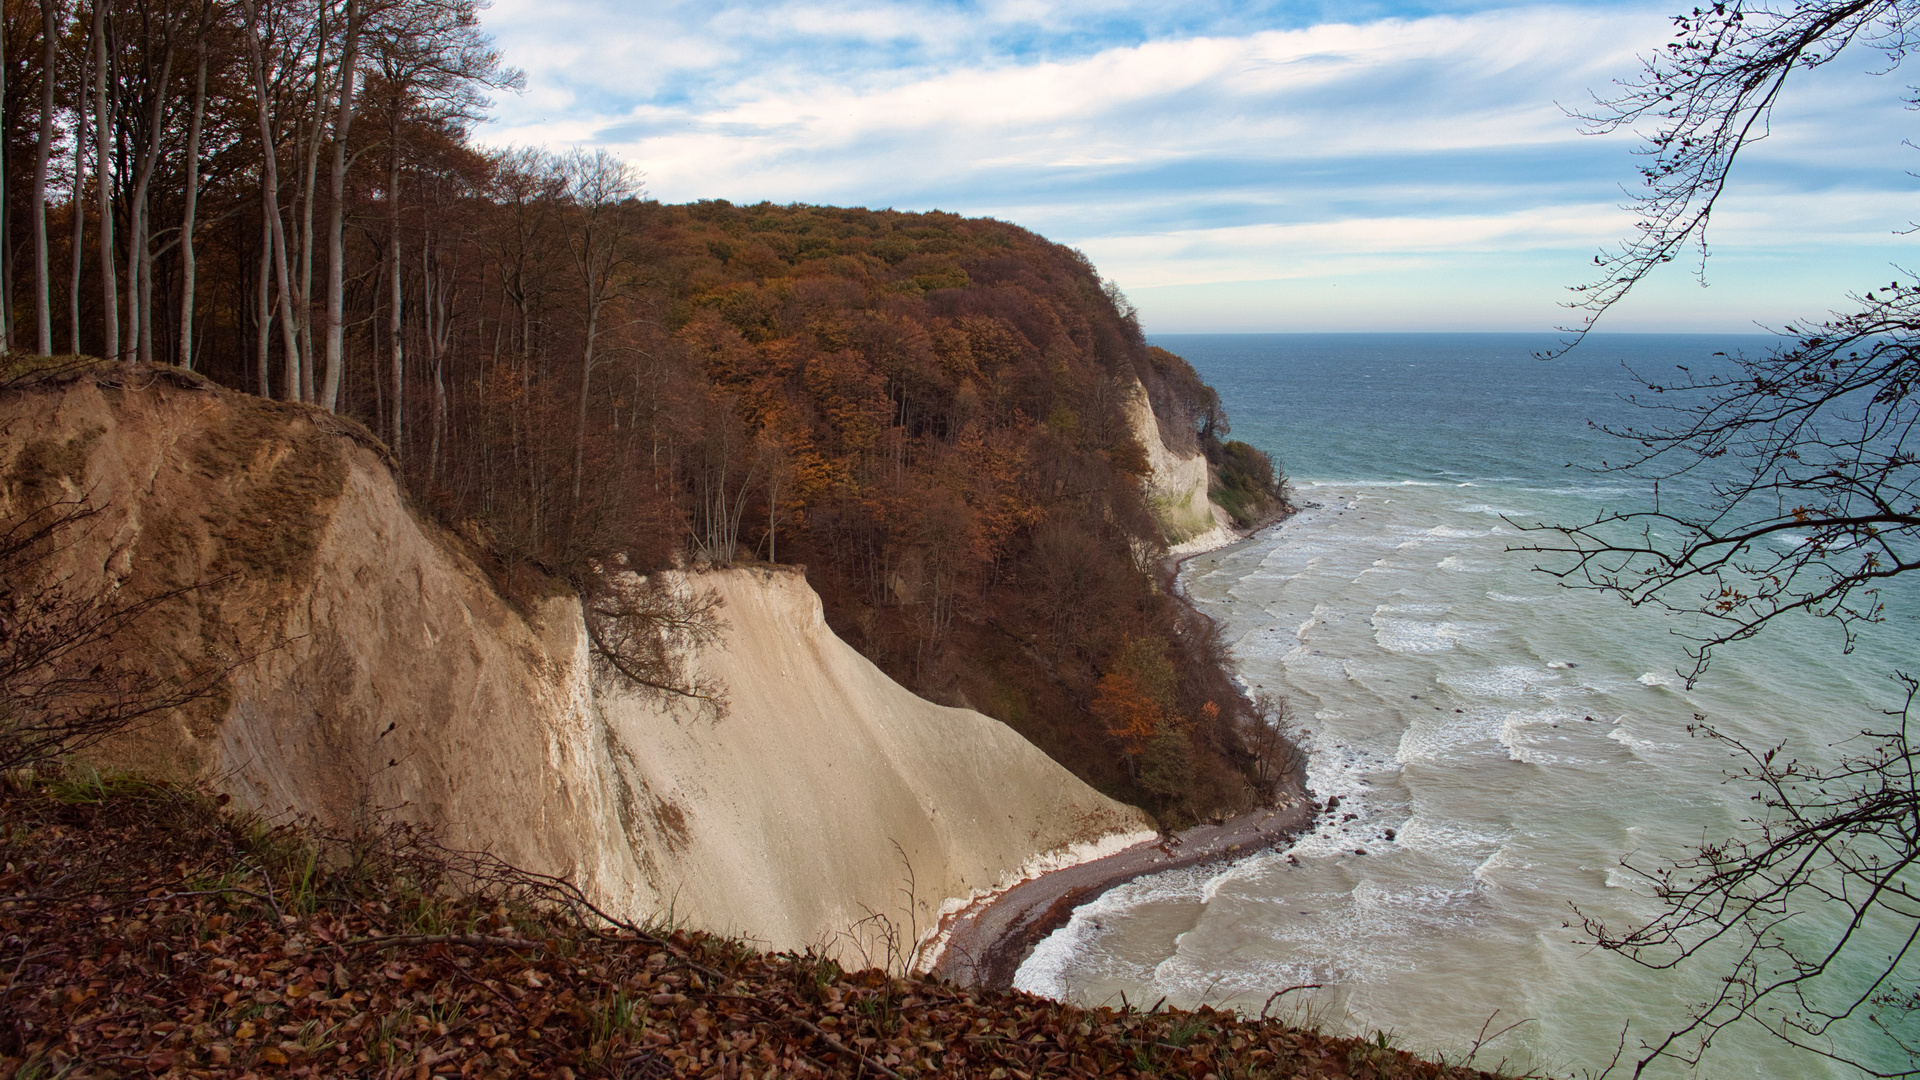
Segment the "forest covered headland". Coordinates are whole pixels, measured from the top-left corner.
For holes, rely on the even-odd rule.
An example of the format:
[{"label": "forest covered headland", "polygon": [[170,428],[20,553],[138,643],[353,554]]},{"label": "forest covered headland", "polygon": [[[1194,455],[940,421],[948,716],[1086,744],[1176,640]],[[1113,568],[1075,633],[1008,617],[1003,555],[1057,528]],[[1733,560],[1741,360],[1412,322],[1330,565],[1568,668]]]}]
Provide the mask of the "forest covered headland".
[{"label": "forest covered headland", "polygon": [[639,171],[601,151],[487,150],[471,141],[492,94],[523,82],[481,30],[475,0],[174,0],[128,3],[6,6],[0,328],[13,355],[81,355],[188,368],[228,387],[353,418],[383,441],[417,501],[481,549],[508,594],[594,589],[610,559],[635,570],[753,560],[804,565],[834,630],[911,690],[1003,719],[1095,787],[1176,825],[1258,803],[1274,772],[1248,745],[1261,720],[1231,684],[1213,632],[1171,595],[1156,553],[1212,527],[1214,503],[1245,528],[1281,510],[1285,489],[1264,454],[1228,436],[1218,398],[1180,358],[1146,345],[1130,305],[1079,253],[1002,222],[942,214],[706,202],[672,207],[647,200]]}]

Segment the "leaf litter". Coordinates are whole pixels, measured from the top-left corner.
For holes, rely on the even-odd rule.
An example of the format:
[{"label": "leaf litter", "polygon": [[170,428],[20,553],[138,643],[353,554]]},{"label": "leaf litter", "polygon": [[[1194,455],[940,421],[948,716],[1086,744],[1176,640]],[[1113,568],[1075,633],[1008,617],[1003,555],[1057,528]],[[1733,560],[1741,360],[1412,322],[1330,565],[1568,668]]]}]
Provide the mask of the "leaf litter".
[{"label": "leaf litter", "polygon": [[224,808],[224,798],[166,783],[89,775],[9,779],[0,797],[0,1078],[355,1076],[399,1080],[445,1078],[886,1077],[1121,1077],[1482,1078],[1494,1073],[1417,1058],[1381,1039],[1353,1039],[1230,1012],[1093,1008],[869,970],[847,971],[821,954],[767,954],[735,939],[606,918],[566,883],[437,846],[419,830],[393,825],[359,837],[328,838],[306,824],[273,824]]}]

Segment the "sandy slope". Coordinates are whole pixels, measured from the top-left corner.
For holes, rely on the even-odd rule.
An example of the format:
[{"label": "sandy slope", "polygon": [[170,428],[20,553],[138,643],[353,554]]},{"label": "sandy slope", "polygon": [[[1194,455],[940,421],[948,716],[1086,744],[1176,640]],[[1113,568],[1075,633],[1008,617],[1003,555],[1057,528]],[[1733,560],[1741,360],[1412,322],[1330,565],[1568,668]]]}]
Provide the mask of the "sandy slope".
[{"label": "sandy slope", "polygon": [[816,597],[798,572],[738,570],[695,576],[725,599],[723,640],[696,660],[725,684],[731,709],[715,722],[626,691],[593,661],[572,596],[506,602],[459,540],[414,515],[375,442],[354,426],[302,406],[266,403],[171,372],[124,372],[0,394],[0,470],[8,513],[51,491],[89,495],[104,511],[67,557],[77,587],[143,590],[175,583],[218,582],[167,608],[147,648],[158,664],[240,660],[229,694],[109,748],[109,761],[164,773],[212,777],[262,813],[304,813],[337,830],[385,817],[432,823],[448,843],[490,851],[527,868],[570,876],[618,910],[747,935],[779,949],[823,945],[850,959],[881,959],[886,937],[870,913],[892,920],[906,940],[931,926],[943,900],[994,888],[1050,856],[1059,863],[1147,829],[1143,816],[1092,791],[997,720],[915,698],[829,632]]},{"label": "sandy slope", "polygon": [[[645,826],[628,830],[642,859],[658,866],[655,885],[704,926],[735,931],[783,946],[820,942],[876,913],[897,922],[905,949],[934,924],[943,900],[1000,883],[1035,855],[1147,830],[1143,816],[1092,791],[1002,723],[970,710],[934,706],[895,683],[826,628],[819,599],[799,572],[745,569],[694,577],[693,583],[724,598],[725,642],[699,662],[726,682],[730,709],[719,721],[678,715],[600,682],[598,702],[614,747],[620,776],[636,804],[651,807]],[[857,934],[876,963],[885,958],[871,923]]]}]

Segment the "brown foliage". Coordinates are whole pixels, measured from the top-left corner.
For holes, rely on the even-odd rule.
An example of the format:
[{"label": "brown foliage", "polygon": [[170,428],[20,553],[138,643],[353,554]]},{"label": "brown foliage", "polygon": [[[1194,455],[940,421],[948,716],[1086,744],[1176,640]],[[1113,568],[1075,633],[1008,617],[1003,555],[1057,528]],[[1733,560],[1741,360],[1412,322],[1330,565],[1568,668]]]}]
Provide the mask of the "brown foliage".
[{"label": "brown foliage", "polygon": [[[448,455],[423,463],[418,441],[402,458],[444,516],[476,523],[510,562],[523,558],[579,582],[612,557],[643,573],[682,558],[715,565],[754,557],[806,564],[834,629],[902,682],[933,699],[975,706],[1011,723],[1093,784],[1178,819],[1241,808],[1257,796],[1252,761],[1238,734],[1252,708],[1227,681],[1191,675],[1172,681],[1167,712],[1182,719],[1178,760],[1153,788],[1141,786],[1141,738],[1112,737],[1092,708],[1127,639],[1154,637],[1176,671],[1218,665],[1222,657],[1149,566],[1159,535],[1143,499],[1144,453],[1123,412],[1130,385],[1144,382],[1169,417],[1170,442],[1191,447],[1225,420],[1185,361],[1146,347],[1131,314],[1079,254],[999,221],[800,206],[623,203],[595,208],[603,236],[620,236],[622,273],[600,302],[592,365],[578,366],[586,325],[568,311],[587,301],[562,261],[515,257],[509,274],[485,266],[534,245],[524,206],[474,200],[460,211],[476,237],[472,291],[500,290],[498,323],[479,318],[450,344]],[[583,209],[549,194],[548,244],[557,244]]]}]

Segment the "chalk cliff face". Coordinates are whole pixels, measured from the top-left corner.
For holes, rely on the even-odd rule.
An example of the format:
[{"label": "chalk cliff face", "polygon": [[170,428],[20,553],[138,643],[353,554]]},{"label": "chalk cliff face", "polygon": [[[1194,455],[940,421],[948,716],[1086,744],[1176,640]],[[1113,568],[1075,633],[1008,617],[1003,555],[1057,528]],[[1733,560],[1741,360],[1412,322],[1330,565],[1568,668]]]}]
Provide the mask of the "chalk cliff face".
[{"label": "chalk cliff face", "polygon": [[1136,382],[1125,406],[1133,432],[1145,452],[1151,470],[1147,478],[1149,503],[1174,555],[1203,550],[1233,541],[1235,537],[1229,515],[1209,498],[1210,475],[1206,458],[1197,448],[1182,454],[1167,446],[1145,388]]},{"label": "chalk cliff face", "polygon": [[783,948],[823,947],[847,959],[884,960],[885,918],[907,945],[931,928],[941,901],[997,886],[1041,860],[1072,859],[1141,836],[1145,817],[1094,792],[997,720],[915,698],[832,634],[802,573],[782,567],[690,574],[687,586],[720,595],[722,633],[693,663],[724,687],[729,709],[718,720],[632,690],[595,660],[571,593],[510,603],[497,592],[467,543],[416,515],[376,443],[356,427],[314,410],[233,394],[179,373],[139,370],[0,392],[0,509],[11,515],[54,496],[84,497],[103,510],[65,554],[75,587],[146,591],[205,582],[144,628],[157,665],[234,664],[229,692],[102,750],[109,763],[214,780],[261,813],[303,813],[338,829],[384,816],[433,824],[449,845],[489,851],[527,869],[570,876],[598,901],[632,917],[664,916]]}]

